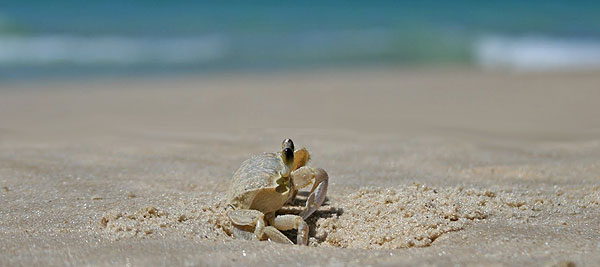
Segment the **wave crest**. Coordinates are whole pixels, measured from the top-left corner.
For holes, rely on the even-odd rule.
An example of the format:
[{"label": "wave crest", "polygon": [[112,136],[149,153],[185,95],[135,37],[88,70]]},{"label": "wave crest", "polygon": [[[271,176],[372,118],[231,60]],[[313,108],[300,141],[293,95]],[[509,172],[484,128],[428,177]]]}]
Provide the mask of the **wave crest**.
[{"label": "wave crest", "polygon": [[223,56],[225,47],[223,40],[217,37],[161,38],[138,38],[114,36],[86,37],[63,35],[47,35],[45,36],[0,36],[0,65],[20,64],[27,65],[38,65],[60,63],[89,65],[94,64],[138,64],[142,63],[187,64],[202,63],[217,59]]}]

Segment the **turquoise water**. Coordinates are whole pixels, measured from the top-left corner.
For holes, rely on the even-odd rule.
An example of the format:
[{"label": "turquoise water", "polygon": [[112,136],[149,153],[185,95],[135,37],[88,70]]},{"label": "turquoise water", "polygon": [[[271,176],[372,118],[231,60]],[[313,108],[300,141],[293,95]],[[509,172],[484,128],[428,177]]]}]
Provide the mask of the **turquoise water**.
[{"label": "turquoise water", "polygon": [[529,69],[596,67],[600,64],[600,2],[568,1],[357,1],[202,1],[191,3],[164,1],[73,1],[14,1],[0,3],[0,79],[19,79],[81,75],[126,75],[152,73],[233,71],[263,71],[321,67],[454,64]]}]

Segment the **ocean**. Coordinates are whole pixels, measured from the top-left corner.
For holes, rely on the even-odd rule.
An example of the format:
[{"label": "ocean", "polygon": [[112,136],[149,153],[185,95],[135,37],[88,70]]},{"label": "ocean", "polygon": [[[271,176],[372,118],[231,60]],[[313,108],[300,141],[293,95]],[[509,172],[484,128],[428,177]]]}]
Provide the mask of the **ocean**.
[{"label": "ocean", "polygon": [[600,1],[371,1],[208,1],[77,1],[73,0],[39,1],[4,0],[0,5],[0,81],[81,76],[109,76],[236,71],[270,71],[363,66],[402,66],[457,65],[524,71],[591,69],[600,68]]}]

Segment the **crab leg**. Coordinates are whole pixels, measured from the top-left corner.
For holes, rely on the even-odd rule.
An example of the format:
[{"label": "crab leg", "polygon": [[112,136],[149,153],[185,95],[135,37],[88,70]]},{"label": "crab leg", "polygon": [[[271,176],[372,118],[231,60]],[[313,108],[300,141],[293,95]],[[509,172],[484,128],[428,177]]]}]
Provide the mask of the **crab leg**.
[{"label": "crab leg", "polygon": [[268,219],[271,225],[280,230],[286,230],[297,229],[298,232],[297,237],[297,245],[308,245],[308,240],[309,228],[307,224],[303,219],[303,218],[297,215],[292,215],[288,214],[286,215],[281,215],[274,217]]},{"label": "crab leg", "polygon": [[294,244],[289,239],[273,226],[265,226],[264,214],[257,210],[241,209],[243,210],[234,210],[227,213],[227,214],[235,228],[236,235],[245,239],[252,239],[252,236],[248,236],[248,231],[245,229],[250,229],[254,228],[254,235],[258,240],[262,240],[265,234],[270,240],[280,243]]},{"label": "crab leg", "polygon": [[268,226],[264,228],[264,232],[271,241],[278,243],[288,244],[292,244],[294,243],[276,228],[272,226]]},{"label": "crab leg", "polygon": [[294,183],[296,189],[304,187],[310,184],[314,180],[313,186],[311,190],[304,209],[299,215],[304,219],[308,218],[308,217],[322,205],[325,199],[327,191],[328,183],[328,175],[326,171],[320,168],[314,168],[305,166],[298,169],[292,173],[292,179]]},{"label": "crab leg", "polygon": [[254,229],[254,233],[257,239],[262,239],[264,231],[265,225],[264,215],[261,211],[253,210],[242,209],[240,210],[233,210],[228,212],[227,214],[233,225],[237,228],[241,230],[250,229]]}]

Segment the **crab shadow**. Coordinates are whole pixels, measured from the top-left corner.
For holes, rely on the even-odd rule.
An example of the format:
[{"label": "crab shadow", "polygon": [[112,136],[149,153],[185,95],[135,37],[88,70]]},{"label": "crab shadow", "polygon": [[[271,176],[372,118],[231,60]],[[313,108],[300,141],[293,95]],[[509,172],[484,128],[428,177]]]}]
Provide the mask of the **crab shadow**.
[{"label": "crab shadow", "polygon": [[[316,230],[319,219],[323,219],[340,216],[344,213],[342,208],[331,206],[331,205],[327,196],[324,202],[320,208],[318,209],[305,220],[309,227],[309,238],[315,238],[318,244],[319,244],[325,241],[327,237],[327,233],[320,233],[318,236]],[[309,192],[301,191],[297,195],[293,202],[285,206],[277,212],[278,215],[289,214],[293,214],[298,215],[303,209],[305,207]],[[287,231],[281,231],[291,240],[295,241],[297,236],[297,230],[291,230]]]}]

